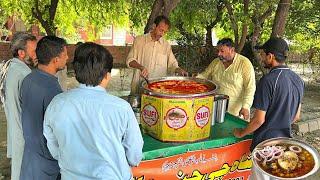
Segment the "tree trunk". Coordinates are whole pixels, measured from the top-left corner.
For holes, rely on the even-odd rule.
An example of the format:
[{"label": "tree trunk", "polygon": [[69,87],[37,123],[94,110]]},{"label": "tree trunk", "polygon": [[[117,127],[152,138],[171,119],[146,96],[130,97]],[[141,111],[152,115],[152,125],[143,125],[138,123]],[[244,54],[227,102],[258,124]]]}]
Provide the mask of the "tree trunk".
[{"label": "tree trunk", "polygon": [[240,53],[242,50],[246,41],[246,38],[248,34],[248,27],[247,23],[244,23],[242,27],[242,32],[240,40],[237,44],[238,44],[236,50],[237,53]]},{"label": "tree trunk", "polygon": [[[33,16],[37,19],[45,30],[48,36],[49,35],[55,35],[57,27],[55,26],[54,21],[56,13],[57,6],[59,2],[59,0],[51,0],[51,2],[50,6],[46,6],[46,7],[43,12],[40,10],[39,5],[39,0],[35,0],[35,6],[36,7],[32,8],[32,12]],[[47,19],[44,18],[45,13],[47,13],[49,14],[49,18]]]},{"label": "tree trunk", "polygon": [[163,15],[169,17],[169,15],[172,11],[177,6],[180,1],[181,0],[155,0],[153,4],[152,10],[147,22],[147,23],[144,29],[144,34],[148,33],[151,29],[153,24],[156,17],[162,14]]},{"label": "tree trunk", "polygon": [[272,7],[270,6],[260,17],[258,14],[254,14],[252,18],[253,26],[254,26],[253,33],[251,39],[251,50],[253,53],[253,59],[254,63],[259,69],[264,75],[265,73],[265,71],[261,64],[260,62],[259,64],[259,57],[258,53],[255,49],[255,47],[260,38],[261,34],[261,29],[262,31],[264,21],[272,14]]},{"label": "tree trunk", "polygon": [[244,13],[245,19],[242,25],[242,30],[241,37],[239,42],[237,42],[238,44],[236,51],[236,52],[240,53],[242,50],[245,44],[247,35],[248,33],[248,24],[247,20],[249,7],[249,0],[243,0],[244,9]]},{"label": "tree trunk", "polygon": [[206,42],[205,46],[209,48],[212,46],[212,28],[214,27],[210,26],[206,26],[206,37],[205,42]]},{"label": "tree trunk", "polygon": [[234,32],[234,39],[235,49],[239,48],[238,47],[238,38],[239,40],[238,26],[235,16],[233,12],[233,9],[229,1],[227,0],[224,1],[224,2],[231,22],[231,26]]},{"label": "tree trunk", "polygon": [[221,1],[223,0],[219,1],[216,7],[217,9],[217,13],[216,13],[217,15],[215,19],[216,20],[213,20],[210,24],[206,26],[206,45],[205,43],[206,49],[211,49],[212,45],[212,31],[213,27],[215,27],[217,23],[221,21],[222,17],[222,11],[224,7],[223,1]]},{"label": "tree trunk", "polygon": [[179,2],[180,4],[180,0],[164,0],[164,8],[163,15],[167,17],[169,17],[169,15],[173,9],[175,9],[178,4]]},{"label": "tree trunk", "polygon": [[280,0],[280,1],[277,8],[275,18],[273,24],[272,32],[271,37],[282,37],[285,31],[285,27],[286,21],[288,16],[291,3],[292,0]]},{"label": "tree trunk", "polygon": [[146,25],[144,29],[144,34],[148,33],[151,29],[155,19],[160,13],[162,9],[164,4],[163,0],[155,0],[153,4],[152,10],[149,17]]}]

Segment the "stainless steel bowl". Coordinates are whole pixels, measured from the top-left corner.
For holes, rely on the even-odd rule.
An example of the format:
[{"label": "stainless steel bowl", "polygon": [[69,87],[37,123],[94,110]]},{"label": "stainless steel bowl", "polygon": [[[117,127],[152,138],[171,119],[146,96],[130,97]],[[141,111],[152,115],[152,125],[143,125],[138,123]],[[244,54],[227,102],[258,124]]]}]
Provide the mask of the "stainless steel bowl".
[{"label": "stainless steel bowl", "polygon": [[266,176],[271,177],[282,180],[304,179],[309,176],[315,173],[319,168],[319,163],[320,157],[318,151],[310,145],[302,141],[301,141],[291,138],[279,137],[281,138],[274,138],[264,141],[257,145],[253,151],[253,153],[258,149],[260,149],[266,146],[270,146],[278,144],[284,144],[282,143],[288,144],[297,145],[302,147],[308,151],[309,152],[310,152],[314,159],[315,163],[314,168],[308,173],[302,176],[293,178],[287,178],[289,177],[284,178],[278,177],[271,174],[263,170],[258,164],[254,158],[253,157],[253,162],[255,167],[258,171],[259,172],[254,172],[262,176]]},{"label": "stainless steel bowl", "polygon": [[206,85],[209,87],[210,91],[204,93],[188,94],[166,94],[152,91],[152,90],[148,88],[148,84],[146,82],[142,82],[142,85],[143,93],[150,95],[158,96],[161,97],[186,98],[195,97],[199,97],[204,96],[211,95],[215,94],[216,89],[218,88],[216,84],[212,81],[204,79],[196,78],[192,77],[176,76],[168,76],[170,77],[165,77],[148,79],[149,81],[149,83],[157,82],[171,80],[192,80]]},{"label": "stainless steel bowl", "polygon": [[141,96],[135,95],[137,96],[133,95],[129,95],[128,97],[128,101],[132,108],[140,108],[141,104]]},{"label": "stainless steel bowl", "polygon": [[133,109],[138,108],[140,108],[141,104],[141,96],[135,95],[130,95],[128,96],[122,96],[121,98],[125,100],[130,104]]}]

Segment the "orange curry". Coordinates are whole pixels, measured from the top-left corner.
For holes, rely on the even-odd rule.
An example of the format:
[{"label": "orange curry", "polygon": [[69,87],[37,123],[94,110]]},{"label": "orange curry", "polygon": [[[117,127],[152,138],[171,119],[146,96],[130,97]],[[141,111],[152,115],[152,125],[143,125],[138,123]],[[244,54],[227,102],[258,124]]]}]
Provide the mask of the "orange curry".
[{"label": "orange curry", "polygon": [[206,92],[210,91],[209,87],[206,85],[195,81],[189,80],[164,80],[166,81],[161,81],[150,83],[148,86],[148,88],[155,92],[166,94],[197,94]]}]

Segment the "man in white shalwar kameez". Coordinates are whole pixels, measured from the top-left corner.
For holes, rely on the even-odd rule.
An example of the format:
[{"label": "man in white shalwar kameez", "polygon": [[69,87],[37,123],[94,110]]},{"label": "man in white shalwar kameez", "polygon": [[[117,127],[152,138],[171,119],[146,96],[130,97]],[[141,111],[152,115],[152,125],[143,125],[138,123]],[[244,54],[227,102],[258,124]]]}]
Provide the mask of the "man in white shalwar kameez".
[{"label": "man in white shalwar kameez", "polygon": [[22,159],[24,148],[24,141],[22,128],[21,121],[21,110],[19,98],[21,84],[23,80],[31,71],[30,67],[36,66],[36,55],[35,51],[37,42],[36,37],[27,33],[20,32],[15,34],[10,45],[10,49],[13,55],[13,59],[11,59],[6,62],[1,70],[1,78],[0,82],[1,90],[1,100],[4,106],[4,109],[7,121],[7,157],[11,158],[11,180],[19,180]]},{"label": "man in white shalwar kameez", "polygon": [[140,94],[140,86],[143,79],[142,77],[151,78],[155,78],[162,77],[176,73],[180,75],[187,75],[187,72],[180,68],[176,59],[172,51],[171,45],[163,37],[170,28],[170,22],[168,18],[164,16],[159,16],[154,20],[155,27],[150,33],[136,37],[136,38],[130,51],[127,58],[126,63],[128,67],[134,68],[134,72],[132,81],[131,86],[131,94],[134,95]]}]

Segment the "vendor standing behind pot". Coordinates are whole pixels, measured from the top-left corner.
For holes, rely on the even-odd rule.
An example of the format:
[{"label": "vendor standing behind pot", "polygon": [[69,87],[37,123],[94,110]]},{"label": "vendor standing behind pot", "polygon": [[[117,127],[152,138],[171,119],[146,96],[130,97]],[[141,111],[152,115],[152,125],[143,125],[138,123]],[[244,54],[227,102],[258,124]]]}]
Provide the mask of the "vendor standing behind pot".
[{"label": "vendor standing behind pot", "polygon": [[270,69],[270,72],[261,78],[257,86],[254,98],[253,106],[255,109],[254,115],[247,127],[244,129],[234,129],[234,135],[239,138],[240,138],[248,134],[253,133],[253,141],[251,147],[251,151],[261,142],[268,139],[278,137],[291,137],[291,124],[299,119],[304,88],[304,83],[301,78],[284,64],[287,56],[287,53],[289,49],[287,43],[282,38],[270,38],[263,46],[259,47],[262,60],[266,68]]},{"label": "vendor standing behind pot", "polygon": [[163,37],[166,34],[170,27],[170,22],[168,18],[164,16],[157,16],[154,22],[154,26],[155,26],[151,32],[137,37],[136,38],[130,51],[127,58],[126,63],[128,67],[135,68],[133,77],[131,85],[131,95],[140,94],[140,85],[142,80],[144,79],[139,76],[154,78],[166,76],[169,74],[177,73],[181,75],[187,75],[187,72],[180,68],[176,59],[172,51],[171,46]]},{"label": "vendor standing behind pot", "polygon": [[213,80],[217,84],[219,88],[217,93],[222,94],[228,95],[230,99],[229,98],[228,112],[236,116],[243,116],[245,120],[250,118],[250,108],[252,104],[255,90],[255,76],[254,69],[250,61],[245,57],[235,52],[234,43],[230,38],[225,38],[218,41],[217,45],[218,53],[218,58],[214,59],[204,72],[200,73],[197,77],[202,78]]}]

